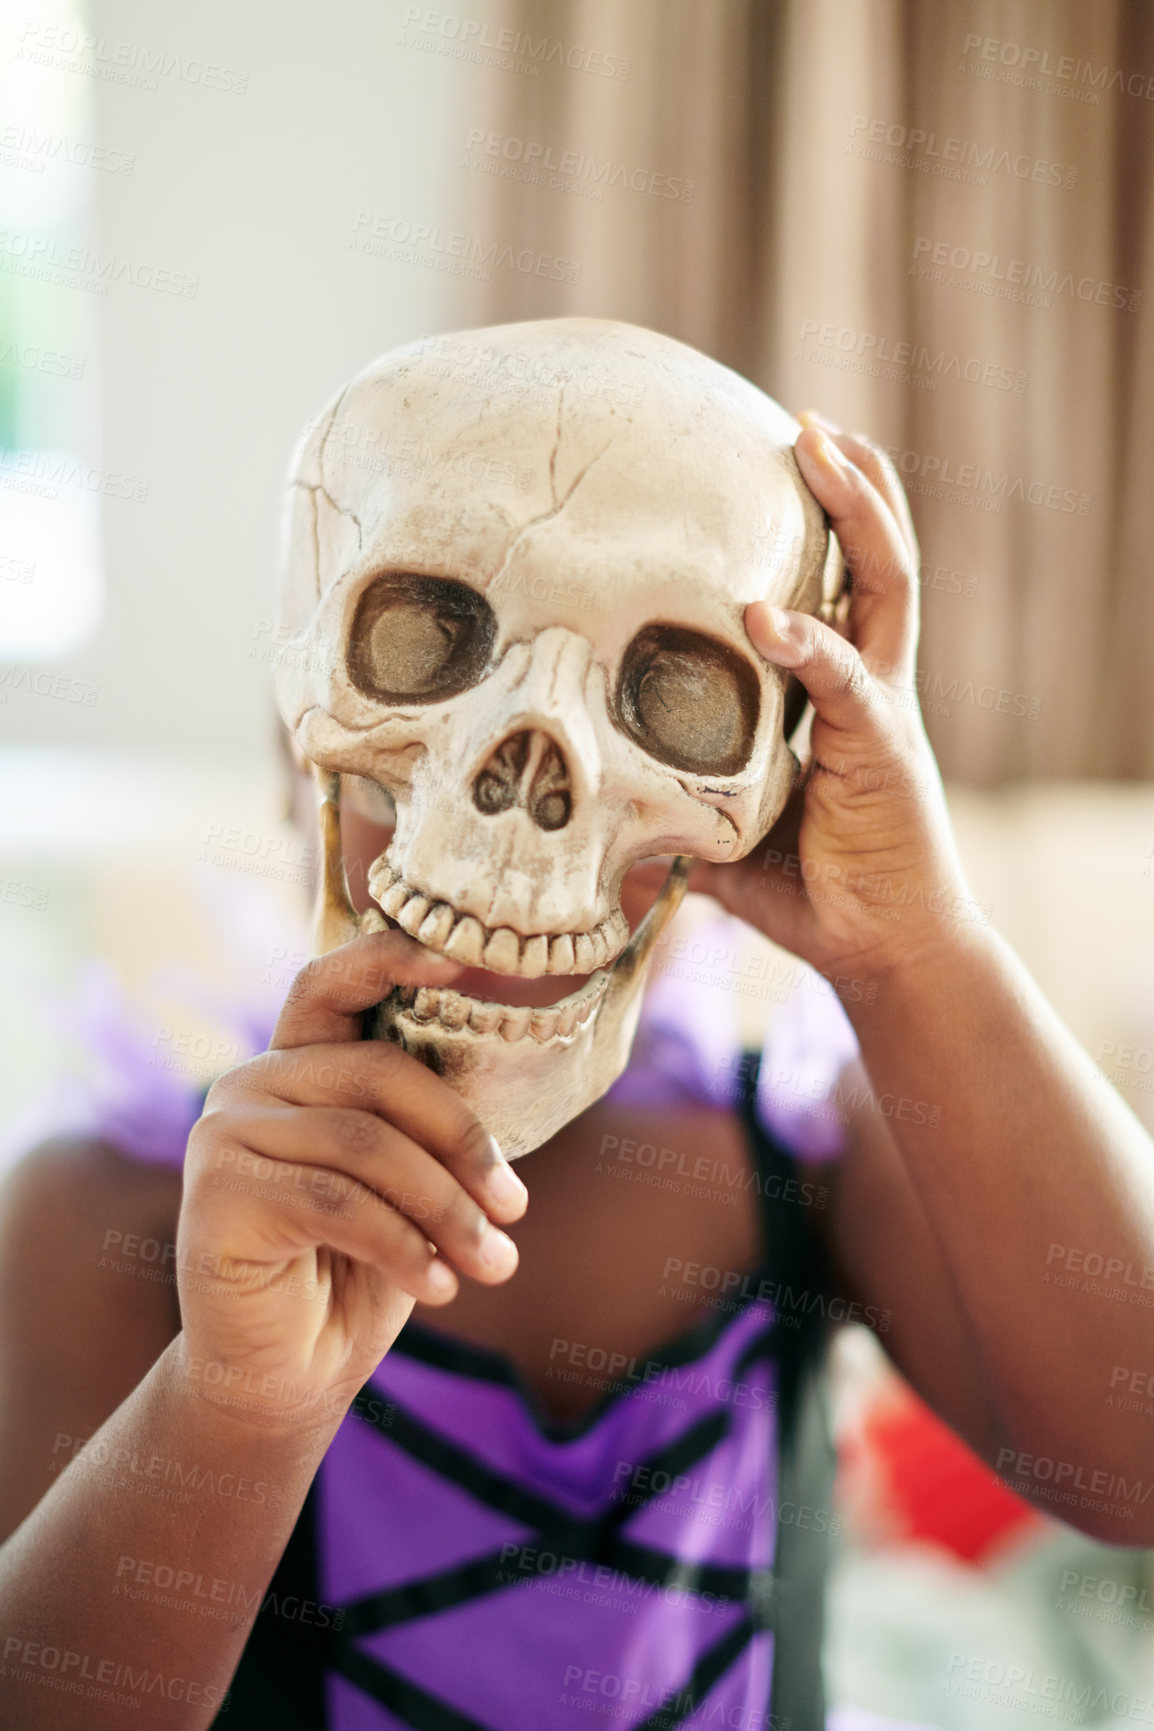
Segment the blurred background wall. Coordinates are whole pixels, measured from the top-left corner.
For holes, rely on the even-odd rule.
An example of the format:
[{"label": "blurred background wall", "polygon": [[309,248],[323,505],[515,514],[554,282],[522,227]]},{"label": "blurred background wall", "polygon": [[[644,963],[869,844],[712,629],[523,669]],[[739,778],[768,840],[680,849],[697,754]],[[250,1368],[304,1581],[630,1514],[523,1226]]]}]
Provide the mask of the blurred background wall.
[{"label": "blurred background wall", "polygon": [[412,3],[341,0],[323,18],[304,6],[177,9],[116,0],[26,0],[4,24],[0,153],[0,697],[6,885],[0,903],[9,963],[0,1019],[8,1055],[0,1111],[16,1111],[55,1063],[34,991],[65,983],[85,950],[110,957],[138,984],[166,944],[202,967],[218,917],[172,919],[176,885],[270,886],[297,921],[305,871],[280,823],[269,685],[280,486],[300,426],[365,358],[421,333],[572,311],[635,319],[704,347],[796,408],[811,404],[887,444],[909,487],[923,548],[920,696],[954,799],[977,898],[1018,944],[1107,1071],[1149,1118],[1154,1029],[1145,961],[1151,925],[1154,592],[1147,579],[1154,340],[1149,288],[1154,16],[1143,0],[941,0],[724,0],[473,0],[453,13]]},{"label": "blurred background wall", "polygon": [[[0,1116],[17,1151],[98,1026],[128,1019],[159,1081],[194,1088],[245,1054],[252,1024],[278,1001],[303,957],[309,850],[286,824],[269,686],[281,483],[298,431],[334,390],[371,355],[424,333],[573,312],[636,320],[700,346],[781,398],[868,430],[890,448],[909,489],[923,550],[920,697],[944,771],[976,902],[1012,940],[1123,1097],[1154,1125],[1154,732],[1152,522],[1154,9],[1138,0],[459,0],[176,6],[131,0],[15,0],[0,33]],[[1133,1687],[1152,1667],[1149,1631],[1090,1626],[1054,1599],[1067,1567],[1151,1595],[1147,1560],[1120,1563],[1055,1528],[1048,1550],[1011,1551],[980,1575],[947,1546],[851,1551],[837,1582],[836,1667],[841,1696],[943,1725],[1016,1724],[1018,1711],[946,1692],[948,1644],[1065,1665]],[[884,1376],[860,1338],[844,1369],[847,1436]],[[742,1004],[753,1034],[776,1012],[770,996]]]}]

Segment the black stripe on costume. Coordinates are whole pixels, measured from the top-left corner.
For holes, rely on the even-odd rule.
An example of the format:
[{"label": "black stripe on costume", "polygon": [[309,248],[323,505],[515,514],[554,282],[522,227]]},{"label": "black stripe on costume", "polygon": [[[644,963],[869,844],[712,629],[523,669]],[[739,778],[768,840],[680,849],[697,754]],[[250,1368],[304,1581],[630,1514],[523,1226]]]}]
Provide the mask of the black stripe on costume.
[{"label": "black stripe on costume", "polygon": [[[653,1547],[641,1546],[619,1536],[619,1529],[660,1493],[650,1487],[630,1504],[620,1502],[599,1516],[584,1519],[554,1507],[548,1518],[530,1524],[534,1529],[518,1543],[518,1549],[546,1552],[566,1559],[606,1567],[651,1586],[671,1587],[724,1600],[745,1600],[750,1588],[750,1571],[708,1565],[687,1567],[681,1559]],[[528,1585],[539,1576],[526,1572],[522,1580],[511,1580],[500,1549],[471,1560],[352,1602],[347,1606],[346,1631],[351,1636],[380,1631],[512,1586]],[[729,1414],[713,1412],[643,1464],[651,1471],[676,1475],[708,1455],[729,1432]],[[422,1437],[425,1427],[411,1418],[415,1458],[426,1459],[429,1452]],[[395,1439],[397,1407],[386,1433]]]},{"label": "black stripe on costume", "polygon": [[[540,1432],[552,1442],[573,1442],[593,1429],[618,1400],[642,1385],[640,1381],[617,1381],[590,1408],[575,1419],[550,1419],[541,1407],[536,1391],[512,1360],[502,1352],[448,1336],[427,1325],[410,1319],[389,1351],[452,1374],[495,1384],[515,1392]],[[655,1371],[677,1370],[706,1358],[732,1320],[751,1300],[730,1305],[703,1307],[692,1323],[677,1336],[645,1356],[646,1375],[651,1378]],[[747,1282],[759,1282],[770,1273],[764,1260],[746,1276]],[[776,1352],[776,1338],[769,1344],[770,1353]],[[762,1224],[763,1251],[766,1235]]]},{"label": "black stripe on costume", "polygon": [[384,1706],[415,1731],[495,1731],[492,1727],[461,1712],[393,1669],[349,1644],[337,1649],[333,1668],[364,1693]]},{"label": "black stripe on costume", "polygon": [[[690,1563],[669,1553],[619,1540],[608,1542],[596,1527],[565,1541],[566,1549],[547,1528],[537,1531],[515,1547],[518,1552],[556,1557],[560,1561],[603,1567],[646,1588],[668,1590],[722,1603],[744,1605],[751,1596],[759,1596],[768,1611],[772,1596],[766,1591],[769,1572]],[[351,1601],[344,1608],[344,1634],[348,1639],[378,1632],[500,1592],[533,1586],[534,1582],[554,1578],[560,1571],[541,1571],[528,1567],[516,1574],[498,1550],[468,1564]]]},{"label": "black stripe on costume", "polygon": [[461,1488],[490,1509],[528,1527],[557,1526],[569,1521],[576,1526],[582,1524],[580,1516],[571,1516],[552,1501],[524,1488],[407,1412],[394,1400],[388,1402],[387,1410],[369,1415],[367,1408],[357,1415],[413,1458]]},{"label": "black stripe on costume", "polygon": [[700,1657],[687,1682],[681,1689],[670,1693],[656,1710],[636,1727],[633,1731],[671,1731],[695,1713],[713,1687],[742,1654],[757,1631],[750,1620],[744,1619]]},{"label": "black stripe on costume", "polygon": [[[396,1715],[415,1731],[493,1731],[490,1727],[455,1708],[368,1654],[350,1646],[339,1649],[334,1666],[346,1679]],[[751,1619],[743,1618],[699,1658],[685,1684],[668,1694],[655,1711],[634,1731],[673,1731],[697,1711],[712,1688],[745,1651],[757,1630]]]},{"label": "black stripe on costume", "polygon": [[[382,1411],[380,1402],[369,1402],[357,1415],[416,1460],[464,1490],[488,1508],[527,1527],[559,1530],[566,1526],[580,1527],[590,1524],[590,1518],[573,1515],[553,1501],[525,1489],[410,1414],[394,1400]],[[642,1465],[675,1473],[702,1458],[721,1442],[731,1426],[730,1410],[708,1414]],[[640,1506],[635,1504],[623,1514],[616,1510],[603,1518],[618,1525]],[[639,1493],[646,1502],[654,1493]],[[370,1405],[375,1415],[367,1416]]]},{"label": "black stripe on costume", "polygon": [[650,1482],[647,1486],[630,1493],[630,1499],[619,1498],[617,1505],[604,1518],[606,1525],[620,1527],[663,1492],[652,1488],[652,1478],[660,1472],[675,1477],[701,1460],[720,1444],[729,1431],[730,1421],[727,1414],[713,1413],[700,1420],[682,1435],[638,1464],[635,1471],[648,1473]]}]

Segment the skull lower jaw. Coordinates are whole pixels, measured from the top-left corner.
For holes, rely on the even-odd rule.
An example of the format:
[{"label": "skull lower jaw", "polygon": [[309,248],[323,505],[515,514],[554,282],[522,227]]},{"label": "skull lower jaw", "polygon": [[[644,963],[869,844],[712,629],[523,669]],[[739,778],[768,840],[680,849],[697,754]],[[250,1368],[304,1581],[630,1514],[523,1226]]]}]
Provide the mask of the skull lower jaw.
[{"label": "skull lower jaw", "polygon": [[496,1139],[510,1161],[539,1147],[604,1093],[625,1067],[640,1008],[643,981],[638,981],[628,1001],[611,1007],[599,1004],[587,1021],[568,1036],[557,1034],[543,1043],[529,1036],[509,1042],[499,1034],[478,1034],[468,1027],[453,1030],[415,1018],[410,1008],[386,999],[369,1020],[369,1037],[390,1039],[444,1078],[466,1101]]},{"label": "skull lower jaw", "polygon": [[[626,1067],[655,946],[684,895],[688,863],[678,859],[652,908],[613,965],[594,974],[570,999],[547,1010],[525,1008],[501,1015],[503,1006],[480,1006],[501,1016],[500,1024],[486,1031],[467,1024],[453,1028],[442,1018],[446,1006],[452,1018],[462,1014],[451,987],[438,992],[395,989],[365,1020],[366,1036],[395,1042],[441,1076],[461,1095],[497,1140],[509,1160],[536,1149],[603,1095]],[[568,1028],[568,1008],[577,1012]]]}]

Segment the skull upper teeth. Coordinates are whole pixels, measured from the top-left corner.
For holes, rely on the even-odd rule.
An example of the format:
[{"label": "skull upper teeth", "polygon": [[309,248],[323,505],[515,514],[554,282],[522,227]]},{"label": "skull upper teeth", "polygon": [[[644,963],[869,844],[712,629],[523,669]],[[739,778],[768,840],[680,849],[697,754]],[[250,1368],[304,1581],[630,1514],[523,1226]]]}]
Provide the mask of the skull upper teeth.
[{"label": "skull upper teeth", "polygon": [[[492,928],[407,884],[382,855],[368,871],[368,889],[376,902],[399,926],[430,949],[466,965],[482,966],[492,972],[523,977],[539,977],[546,974],[591,974],[617,959],[629,939],[629,927],[622,912],[613,913],[590,931],[523,935],[508,927]],[[363,930],[372,929],[376,922],[371,909],[362,922]]]}]

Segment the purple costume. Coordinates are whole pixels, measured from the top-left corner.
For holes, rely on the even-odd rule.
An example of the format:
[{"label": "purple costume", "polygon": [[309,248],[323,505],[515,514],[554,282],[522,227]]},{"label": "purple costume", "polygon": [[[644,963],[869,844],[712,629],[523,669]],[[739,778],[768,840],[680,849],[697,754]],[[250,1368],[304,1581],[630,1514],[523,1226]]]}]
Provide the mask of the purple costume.
[{"label": "purple costume", "polygon": [[[625,1103],[736,1103],[748,1125],[763,1220],[761,1266],[647,1361],[616,1362],[586,1347],[580,1375],[603,1377],[603,1398],[577,1423],[549,1423],[508,1359],[411,1321],[357,1399],[326,1456],[242,1660],[221,1727],[324,1727],[334,1731],[529,1731],[609,1722],[628,1731],[780,1726],[786,1721],[775,1671],[791,1655],[816,1673],[822,1541],[797,1531],[797,1509],[782,1475],[781,1438],[786,1424],[796,1452],[825,1460],[797,1393],[820,1354],[822,1294],[815,1263],[794,1256],[810,1210],[780,1204],[795,1159],[837,1153],[842,1129],[826,1097],[855,1043],[836,999],[815,980],[795,994],[760,1061],[742,1058],[734,1031],[686,1000],[685,988],[660,975],[649,990],[631,1065],[608,1098]],[[123,1028],[107,1071],[105,1097],[85,1125],[140,1159],[177,1163],[200,1105],[194,1094],[149,1068],[147,1092]],[[796,1684],[786,1702],[794,1731],[825,1723],[819,1690],[799,1708]],[[828,1483],[823,1507],[809,1499],[811,1528],[829,1523]],[[786,1542],[796,1551],[783,1575]]]}]

